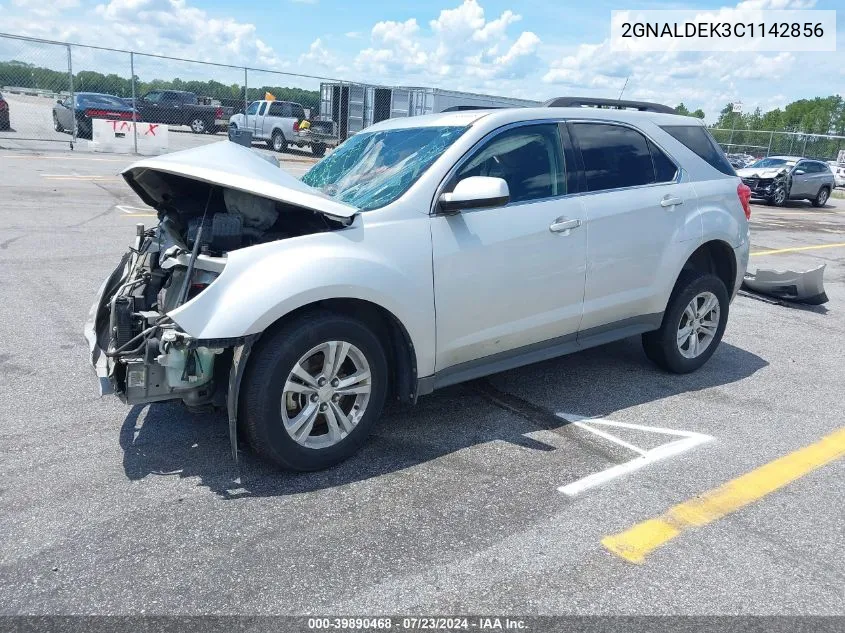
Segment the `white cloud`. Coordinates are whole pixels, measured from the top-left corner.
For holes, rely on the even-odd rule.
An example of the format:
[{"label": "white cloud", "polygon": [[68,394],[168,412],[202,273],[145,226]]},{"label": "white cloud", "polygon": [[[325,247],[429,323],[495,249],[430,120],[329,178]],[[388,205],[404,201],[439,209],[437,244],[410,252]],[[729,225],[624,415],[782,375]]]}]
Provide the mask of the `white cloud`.
[{"label": "white cloud", "polygon": [[385,76],[384,82],[389,82],[443,85],[447,81],[450,88],[457,88],[456,84],[469,85],[474,90],[490,90],[496,80],[517,80],[534,72],[541,64],[538,56],[541,40],[534,32],[525,31],[515,36],[509,34],[509,27],[521,20],[521,16],[508,9],[492,20],[487,20],[483,7],[475,0],[465,0],[456,7],[441,10],[437,18],[429,21],[427,30],[423,30],[415,18],[402,22],[387,21],[376,23],[371,32],[371,46],[361,51],[356,58],[355,67],[361,74],[376,74]]}]

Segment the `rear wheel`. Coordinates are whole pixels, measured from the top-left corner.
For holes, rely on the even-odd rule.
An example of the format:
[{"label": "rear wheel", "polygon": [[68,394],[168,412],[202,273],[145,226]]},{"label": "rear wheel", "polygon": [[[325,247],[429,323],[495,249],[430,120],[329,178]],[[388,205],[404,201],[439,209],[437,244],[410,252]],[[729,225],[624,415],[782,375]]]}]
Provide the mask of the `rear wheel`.
[{"label": "rear wheel", "polygon": [[54,128],[57,132],[64,132],[64,129],[58,119],[57,115],[54,111],[52,115],[53,116]]},{"label": "rear wheel", "polygon": [[190,127],[193,133],[198,134],[202,134],[206,132],[208,128],[206,121],[200,118],[194,118],[190,123]]},{"label": "rear wheel", "polygon": [[262,342],[252,359],[245,378],[242,399],[246,435],[252,448],[262,457],[285,469],[308,471],[330,467],[349,457],[361,447],[382,410],[387,392],[387,363],[383,346],[373,332],[361,322],[348,317],[327,312],[312,312],[294,320]]},{"label": "rear wheel", "polygon": [[311,145],[312,154],[318,157],[324,156],[326,149],[326,145],[322,143],[315,143]]},{"label": "rear wheel", "polygon": [[819,191],[815,199],[811,200],[814,207],[824,207],[830,196],[830,191],[828,187],[822,187]]},{"label": "rear wheel", "polygon": [[285,138],[283,133],[279,130],[275,130],[272,134],[270,143],[271,149],[279,153],[284,152],[287,148],[287,142]]},{"label": "rear wheel", "polygon": [[642,335],[644,350],[649,359],[662,368],[673,373],[688,373],[701,367],[712,355],[720,342],[727,322],[729,307],[729,296],[724,284],[716,275],[691,271],[683,271],[676,284],[666,310],[660,329]]}]

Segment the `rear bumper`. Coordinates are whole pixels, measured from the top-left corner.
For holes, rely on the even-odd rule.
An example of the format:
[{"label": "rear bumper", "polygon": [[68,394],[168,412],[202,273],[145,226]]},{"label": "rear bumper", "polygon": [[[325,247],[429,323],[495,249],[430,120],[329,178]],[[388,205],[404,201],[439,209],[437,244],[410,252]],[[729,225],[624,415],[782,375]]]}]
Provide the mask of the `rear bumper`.
[{"label": "rear bumper", "polygon": [[736,277],[733,289],[728,289],[731,293],[731,302],[736,295],[742,285],[744,277],[746,273],[749,261],[750,253],[750,241],[747,233],[744,240],[738,247],[734,248],[734,252],[736,264]]},{"label": "rear bumper", "polygon": [[311,130],[300,130],[297,134],[297,141],[301,143],[306,143],[310,144],[315,143],[320,143],[332,148],[337,146],[339,142],[336,136],[327,135],[312,133]]}]

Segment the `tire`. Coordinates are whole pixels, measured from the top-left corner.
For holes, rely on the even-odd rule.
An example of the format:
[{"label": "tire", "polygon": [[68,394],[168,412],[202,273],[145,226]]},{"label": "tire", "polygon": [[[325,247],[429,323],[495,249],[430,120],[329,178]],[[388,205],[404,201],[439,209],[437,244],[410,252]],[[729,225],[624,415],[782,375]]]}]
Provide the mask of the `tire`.
[{"label": "tire", "polygon": [[64,132],[64,129],[59,121],[57,116],[55,112],[53,112],[53,117],[54,127],[55,131],[60,132]]},{"label": "tire", "polygon": [[830,190],[827,186],[823,186],[819,191],[816,197],[811,201],[813,206],[818,208],[820,207],[824,207],[828,200],[830,195]]},{"label": "tire", "polygon": [[287,142],[283,133],[279,130],[274,130],[271,137],[269,144],[270,148],[277,153],[281,153],[286,151],[287,147]]},{"label": "tire", "polygon": [[198,134],[202,134],[206,133],[207,129],[207,122],[200,118],[194,118],[189,124],[190,127],[193,133]]},{"label": "tire", "polygon": [[326,149],[326,145],[322,143],[316,143],[311,145],[311,150],[313,155],[319,157],[324,156]]},{"label": "tire", "polygon": [[[647,357],[657,365],[668,372],[681,374],[692,372],[704,365],[716,350],[722,338],[727,322],[729,310],[729,295],[724,283],[714,274],[683,270],[671,295],[660,329],[642,335],[642,344]],[[716,300],[717,315],[712,311],[696,315],[702,325],[716,323],[709,329],[693,330],[686,339],[680,341],[679,331],[690,321],[688,309],[695,298],[697,305],[706,309],[706,303],[711,297]],[[698,345],[706,343],[706,347],[693,355],[693,335]],[[699,321],[694,320],[691,324],[694,329]],[[708,339],[708,331],[713,337]]]},{"label": "tire", "polygon": [[229,140],[232,140],[233,138],[234,133],[236,133],[238,129],[238,127],[236,123],[230,123],[228,129],[228,136]]},{"label": "tire", "polygon": [[783,207],[786,203],[789,197],[788,193],[786,191],[785,187],[781,185],[776,190],[774,194],[766,199],[767,204],[778,207]]},{"label": "tire", "polygon": [[[317,311],[303,314],[260,342],[250,361],[241,393],[241,409],[245,434],[253,450],[262,458],[284,469],[306,471],[328,468],[348,458],[362,446],[381,413],[387,392],[388,372],[385,350],[377,337],[364,323],[332,312]],[[348,352],[334,374],[340,382],[368,369],[369,377],[346,387],[361,390],[349,395],[333,394],[332,385],[344,385],[334,380],[324,381],[323,377],[331,378],[332,371],[320,369],[326,361],[328,341],[349,344]],[[302,367],[314,381],[319,379],[324,386],[314,390],[292,374],[295,365]],[[359,413],[355,406],[363,407],[363,414]],[[301,436],[297,439],[293,438],[298,429]]]}]

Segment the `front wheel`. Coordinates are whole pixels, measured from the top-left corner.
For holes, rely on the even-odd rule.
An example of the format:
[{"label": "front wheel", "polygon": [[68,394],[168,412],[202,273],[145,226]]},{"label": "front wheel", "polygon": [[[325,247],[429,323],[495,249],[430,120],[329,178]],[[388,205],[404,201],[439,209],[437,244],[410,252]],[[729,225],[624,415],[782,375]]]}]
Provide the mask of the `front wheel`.
[{"label": "front wheel", "polygon": [[830,192],[829,187],[822,187],[818,193],[815,199],[811,200],[814,207],[824,207],[829,198]]},{"label": "front wheel", "polygon": [[786,190],[785,186],[781,185],[775,190],[771,196],[766,199],[767,203],[773,206],[780,207],[784,206],[788,198],[788,194]]},{"label": "front wheel", "polygon": [[690,271],[683,271],[670,298],[660,329],[642,335],[642,343],[647,357],[660,367],[672,373],[690,373],[705,364],[720,343],[727,323],[729,308],[729,296],[724,284],[716,275]]},{"label": "front wheel", "polygon": [[348,317],[328,312],[312,312],[294,320],[261,342],[248,367],[241,398],[246,435],[252,448],[263,458],[285,469],[308,471],[330,467],[351,456],[362,446],[383,407],[387,391],[388,372],[384,348],[376,335],[364,324]]},{"label": "front wheel", "polygon": [[60,122],[59,122],[57,114],[53,111],[53,119],[54,127],[55,131],[60,132],[64,132],[64,129]]},{"label": "front wheel", "polygon": [[203,119],[199,118],[194,118],[190,123],[190,127],[193,133],[198,134],[202,134],[206,132],[208,127],[206,123]]}]

